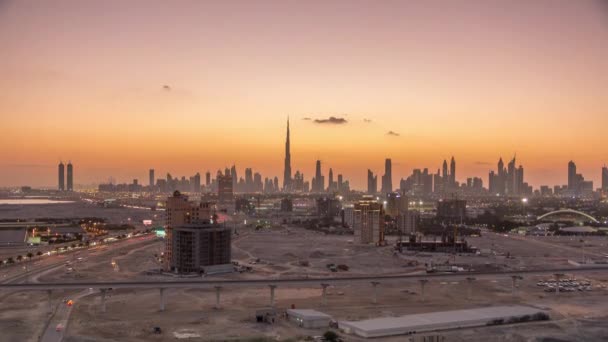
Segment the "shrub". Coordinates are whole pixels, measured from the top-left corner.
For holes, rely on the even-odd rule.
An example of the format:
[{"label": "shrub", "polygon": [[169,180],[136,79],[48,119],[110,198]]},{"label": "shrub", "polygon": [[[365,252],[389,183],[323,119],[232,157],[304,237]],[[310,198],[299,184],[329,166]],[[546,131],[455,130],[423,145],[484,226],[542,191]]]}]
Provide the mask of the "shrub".
[{"label": "shrub", "polygon": [[531,318],[534,321],[543,321],[550,320],[550,316],[544,312],[539,312],[537,313],[532,315]]},{"label": "shrub", "polygon": [[331,331],[326,331],[323,335],[323,337],[324,341],[331,342],[337,342],[339,341],[339,337],[335,332]]}]

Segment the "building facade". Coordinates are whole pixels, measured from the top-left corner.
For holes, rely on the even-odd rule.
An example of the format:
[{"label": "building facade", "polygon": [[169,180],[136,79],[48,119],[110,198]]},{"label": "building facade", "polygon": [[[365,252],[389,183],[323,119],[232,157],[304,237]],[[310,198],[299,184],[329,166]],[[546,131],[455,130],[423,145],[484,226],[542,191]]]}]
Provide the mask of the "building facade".
[{"label": "building facade", "polygon": [[66,190],[69,191],[73,191],[73,166],[71,162],[70,161],[67,165],[67,175]]},{"label": "building facade", "polygon": [[178,273],[209,273],[209,269],[219,266],[226,265],[226,269],[231,269],[231,230],[212,221],[200,222],[180,225],[173,228],[171,236],[167,236],[167,241],[172,244],[172,253],[168,263],[168,267],[167,271]]},{"label": "building facade", "polygon": [[183,195],[178,191],[175,191],[173,195],[166,200],[166,233],[165,250],[163,268],[167,271],[171,270],[171,266],[175,259],[173,233],[175,228],[181,226],[199,222],[211,222],[217,208],[212,203],[206,202],[190,202],[187,196]]},{"label": "building facade", "polygon": [[354,204],[353,213],[353,226],[355,243],[368,244],[382,245],[385,243],[384,236],[384,214],[383,205],[369,196],[364,196],[364,198],[358,202]]},{"label": "building facade", "polygon": [[65,166],[62,161],[60,163],[58,166],[58,190],[60,191],[64,191],[65,189]]},{"label": "building facade", "polygon": [[218,190],[218,204],[228,204],[234,201],[233,186],[232,176],[228,173],[223,175],[219,172],[217,176]]}]

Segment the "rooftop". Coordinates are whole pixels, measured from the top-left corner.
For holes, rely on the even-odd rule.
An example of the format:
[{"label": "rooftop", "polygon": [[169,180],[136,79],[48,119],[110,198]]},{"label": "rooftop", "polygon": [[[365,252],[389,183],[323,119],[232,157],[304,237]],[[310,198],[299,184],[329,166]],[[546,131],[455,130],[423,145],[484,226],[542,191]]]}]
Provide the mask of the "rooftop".
[{"label": "rooftop", "polygon": [[445,311],[408,315],[397,317],[390,317],[378,318],[360,321],[343,321],[339,322],[340,326],[357,331],[360,335],[368,337],[376,337],[402,334],[408,331],[437,330],[452,328],[456,326],[466,326],[480,321],[487,322],[497,319],[517,316],[530,315],[544,311],[533,307],[521,306],[493,306],[489,307],[461,310]]},{"label": "rooftop", "polygon": [[315,310],[309,309],[288,309],[287,312],[290,315],[296,316],[301,318],[304,319],[319,319],[324,318],[331,319],[331,316],[327,314]]}]

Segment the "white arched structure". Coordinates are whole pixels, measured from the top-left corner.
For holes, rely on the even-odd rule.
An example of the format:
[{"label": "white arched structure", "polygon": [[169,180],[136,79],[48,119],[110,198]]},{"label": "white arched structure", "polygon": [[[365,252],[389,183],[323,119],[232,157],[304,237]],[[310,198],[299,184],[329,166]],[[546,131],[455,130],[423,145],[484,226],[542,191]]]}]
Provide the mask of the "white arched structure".
[{"label": "white arched structure", "polygon": [[562,214],[573,214],[585,217],[592,221],[596,223],[600,222],[595,218],[590,215],[583,212],[571,209],[561,209],[559,210],[553,211],[542,215],[537,218],[538,220],[542,220],[550,216]]}]

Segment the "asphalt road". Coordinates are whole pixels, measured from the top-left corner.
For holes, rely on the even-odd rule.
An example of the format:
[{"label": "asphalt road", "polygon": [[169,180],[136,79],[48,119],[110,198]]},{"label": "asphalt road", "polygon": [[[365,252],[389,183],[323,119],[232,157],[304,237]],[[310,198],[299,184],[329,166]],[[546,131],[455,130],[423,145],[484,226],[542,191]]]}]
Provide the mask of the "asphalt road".
[{"label": "asphalt road", "polygon": [[[68,305],[62,300],[59,304],[54,314],[51,318],[44,333],[39,341],[44,342],[59,342],[63,339],[73,307]],[[82,291],[77,294],[65,299],[70,300],[75,302],[85,296],[92,294],[93,292],[87,289]]]}]

